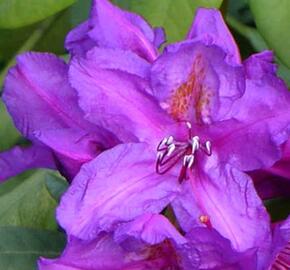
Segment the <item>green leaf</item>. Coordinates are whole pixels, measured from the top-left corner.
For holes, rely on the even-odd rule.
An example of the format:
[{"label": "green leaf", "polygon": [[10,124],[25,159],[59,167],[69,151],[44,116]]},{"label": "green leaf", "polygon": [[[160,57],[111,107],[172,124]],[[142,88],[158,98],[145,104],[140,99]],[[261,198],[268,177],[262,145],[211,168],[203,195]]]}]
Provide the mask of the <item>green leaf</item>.
[{"label": "green leaf", "polygon": [[2,61],[6,61],[10,59],[14,54],[21,46],[30,35],[33,30],[34,32],[35,26],[36,25],[31,25],[26,27],[14,29],[0,29],[0,58]]},{"label": "green leaf", "polygon": [[74,4],[63,12],[54,22],[50,28],[37,43],[32,50],[41,51],[47,51],[52,52],[58,54],[64,54],[65,52],[64,44],[66,36],[71,29],[88,18],[89,11],[90,7],[90,0],[79,0]]},{"label": "green leaf", "polygon": [[12,120],[8,114],[4,105],[2,101],[0,99],[0,147],[0,151],[2,151],[6,150],[10,148],[20,139],[20,135],[19,133],[14,126],[12,122]]},{"label": "green leaf", "polygon": [[69,6],[75,2],[75,0],[13,0],[0,0],[0,28],[15,28],[25,26],[44,19],[64,9]]},{"label": "green leaf", "polygon": [[252,24],[253,22],[253,18],[247,2],[247,0],[236,0],[232,1],[230,0],[228,2],[228,14],[229,14],[241,22],[247,24]]},{"label": "green leaf", "polygon": [[289,67],[290,67],[290,40],[289,36],[290,22],[290,0],[278,0],[274,1],[268,0],[249,0],[250,7],[253,14],[258,29],[268,44],[270,48],[274,50],[276,54],[283,63]]},{"label": "green leaf", "polygon": [[0,185],[0,226],[6,226],[10,225],[53,230],[57,230],[57,225],[55,219],[55,209],[57,205],[57,201],[50,193],[47,188],[47,177],[54,172],[47,170],[39,170],[26,177],[19,176]]},{"label": "green leaf", "polygon": [[[247,57],[251,55],[253,50],[256,52],[260,52],[264,50],[269,50],[269,48],[267,44],[263,38],[258,31],[254,28],[246,25],[237,20],[233,17],[229,15],[228,15],[226,19],[229,25],[234,31],[235,39],[237,36],[237,34],[248,41],[251,46],[247,50],[246,54],[245,55],[242,49],[241,51],[243,56],[243,57]],[[284,80],[290,90],[290,68],[286,67],[276,56],[275,62],[277,63],[278,67],[278,76],[279,76]],[[238,43],[241,50],[241,46],[244,43],[241,43],[241,39],[236,39],[239,41]]]},{"label": "green leaf", "polygon": [[36,262],[37,264],[37,260],[40,256],[47,257],[56,257],[60,254],[64,247],[65,243],[65,235],[59,232],[54,232],[43,230],[39,230],[26,228],[16,227],[0,227],[0,269],[11,270],[30,270],[37,269]]},{"label": "green leaf", "polygon": [[248,25],[244,24],[237,20],[233,17],[229,15],[226,19],[229,26],[233,29],[238,33],[247,39],[249,39],[248,40],[256,52],[259,52],[268,49],[268,47],[266,43],[259,33],[255,28],[247,26]]},{"label": "green leaf", "polygon": [[197,7],[213,7],[218,8],[222,5],[222,0],[177,0],[179,1],[173,0],[124,0],[126,1],[118,0],[114,1],[124,8],[127,8],[142,15],[154,26],[161,26],[165,28],[166,33],[168,42],[172,42],[180,40],[184,38],[190,27],[194,16],[195,11]]},{"label": "green leaf", "polygon": [[[38,25],[30,35],[28,39],[21,46],[18,50],[17,49],[16,55],[31,50],[43,35],[46,31],[48,27],[52,24],[54,20],[54,16],[52,16]],[[12,67],[15,63],[15,58],[11,58],[6,64],[4,69],[0,72],[0,89],[1,91],[2,84],[7,73],[10,67]]]},{"label": "green leaf", "polygon": [[284,80],[290,90],[290,68],[288,68],[284,65],[283,64],[278,62],[278,76],[279,76]]},{"label": "green leaf", "polygon": [[79,0],[73,5],[72,5],[69,11],[70,13],[70,19],[72,26],[75,26],[79,24],[88,19],[91,6],[91,0]]},{"label": "green leaf", "polygon": [[46,175],[45,181],[47,189],[51,195],[58,203],[63,193],[67,190],[68,186],[68,182],[61,176],[56,174],[57,173],[51,173]]}]

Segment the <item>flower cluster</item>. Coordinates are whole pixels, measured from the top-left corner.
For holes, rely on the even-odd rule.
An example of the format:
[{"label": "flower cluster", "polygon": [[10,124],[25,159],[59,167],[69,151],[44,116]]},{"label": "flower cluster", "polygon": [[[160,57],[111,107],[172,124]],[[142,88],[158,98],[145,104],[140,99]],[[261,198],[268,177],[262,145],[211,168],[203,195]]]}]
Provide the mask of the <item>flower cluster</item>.
[{"label": "flower cluster", "polygon": [[[268,51],[253,55],[242,62],[239,51],[219,11],[212,9],[198,9],[193,24],[184,41],[168,45],[160,52],[166,36],[161,28],[153,28],[138,15],[122,10],[105,0],[94,0],[89,19],[69,33],[66,40],[66,47],[72,56],[68,64],[49,53],[27,53],[18,57],[16,66],[11,69],[5,81],[3,98],[16,126],[34,144],[28,149],[15,148],[1,155],[2,180],[27,168],[40,167],[58,168],[71,183],[57,210],[57,220],[68,236],[67,247],[59,259],[39,259],[39,270],[125,270],[256,269],[290,269],[290,218],[279,224],[272,224],[260,197],[274,196],[263,183],[274,173],[289,180],[289,170],[285,164],[289,155],[287,140],[290,134],[290,94],[283,82],[277,76],[272,53]],[[281,159],[283,153],[284,158],[273,167],[274,163]]]}]

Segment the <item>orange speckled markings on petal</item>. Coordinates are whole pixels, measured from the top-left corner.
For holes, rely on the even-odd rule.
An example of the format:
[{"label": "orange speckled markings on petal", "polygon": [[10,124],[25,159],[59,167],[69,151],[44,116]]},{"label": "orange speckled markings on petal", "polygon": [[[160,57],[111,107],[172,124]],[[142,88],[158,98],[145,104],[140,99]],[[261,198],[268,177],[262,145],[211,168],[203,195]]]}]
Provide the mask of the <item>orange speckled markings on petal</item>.
[{"label": "orange speckled markings on petal", "polygon": [[169,112],[175,120],[180,121],[194,121],[198,123],[210,123],[210,104],[213,94],[209,86],[205,83],[206,75],[206,66],[202,57],[199,53],[195,58],[192,67],[191,71],[188,76],[188,79],[183,83],[175,90],[170,98],[170,106]]}]

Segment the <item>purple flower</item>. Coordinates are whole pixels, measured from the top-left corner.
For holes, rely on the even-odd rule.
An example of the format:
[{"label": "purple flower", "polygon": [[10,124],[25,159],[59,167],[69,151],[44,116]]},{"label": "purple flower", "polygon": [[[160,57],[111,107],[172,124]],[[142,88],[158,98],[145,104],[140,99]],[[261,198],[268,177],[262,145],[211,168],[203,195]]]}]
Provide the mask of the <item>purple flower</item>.
[{"label": "purple flower", "polygon": [[[120,224],[117,228],[114,233],[102,233],[95,239],[89,241],[71,237],[68,242],[67,246],[61,257],[57,259],[47,259],[41,258],[39,261],[39,270],[83,270],[87,269],[96,270],[104,270],[108,269],[113,270],[140,270],[151,269],[157,270],[166,269],[187,270],[202,269],[207,270],[230,269],[234,270],[238,269],[253,270],[276,269],[288,269],[290,264],[289,258],[290,252],[290,218],[273,229],[273,237],[268,246],[263,251],[263,253],[257,253],[257,249],[253,247],[244,252],[238,252],[233,249],[230,242],[217,233],[214,229],[195,227],[183,237],[164,216],[158,215],[145,214],[133,221],[128,223]],[[263,261],[264,264],[258,265],[256,261]]]},{"label": "purple flower", "polygon": [[[165,51],[148,67],[148,56],[151,50],[137,42],[131,48],[111,45],[106,48],[88,47],[76,39],[74,45],[83,50],[81,54],[76,53],[70,64],[69,76],[71,84],[78,92],[79,102],[87,120],[110,131],[125,143],[105,152],[83,166],[67,193],[63,197],[57,213],[58,219],[68,234],[86,240],[92,240],[102,231],[113,231],[119,223],[130,221],[145,213],[159,213],[171,203],[181,228],[186,232],[197,226],[214,228],[224,237],[230,240],[233,248],[240,252],[257,247],[259,255],[271,240],[267,213],[256,193],[251,179],[243,172],[269,167],[281,157],[280,145],[288,139],[290,119],[289,109],[290,97],[285,85],[276,75],[271,52],[258,53],[241,63],[236,46],[218,10],[199,9],[187,40],[166,47]],[[127,14],[104,1],[95,1],[93,13],[104,7],[102,18],[109,18],[113,21],[125,20]],[[92,31],[77,32],[90,37],[105,32],[107,41],[113,39],[118,31],[114,31],[100,20],[94,21],[94,16],[89,20]]]},{"label": "purple flower", "polygon": [[84,119],[84,114],[78,105],[77,94],[75,90],[70,86],[68,79],[68,65],[52,54],[34,53],[27,53],[18,57],[16,67],[12,68],[6,78],[4,88],[3,99],[13,119],[16,126],[21,132],[26,137],[32,141],[34,145],[30,148],[21,150],[17,148],[1,154],[0,167],[1,165],[1,172],[0,176],[1,180],[27,169],[38,167],[47,167],[52,168],[56,165],[64,175],[70,179],[78,172],[81,165],[86,162],[91,160],[102,151],[118,142],[115,137],[104,129],[100,128]]},{"label": "purple flower", "polygon": [[120,225],[114,234],[103,233],[94,240],[88,241],[75,238],[70,239],[62,256],[57,259],[40,259],[39,264],[39,270],[47,270],[51,269],[56,270],[83,270],[87,269],[96,270],[141,270],[150,269],[154,270],[169,269],[183,270],[204,269],[255,269],[256,259],[256,254],[255,250],[251,250],[244,253],[235,252],[230,246],[230,242],[222,237],[214,230],[203,228],[195,228],[185,236],[180,235],[176,230],[164,216],[146,214],[140,217],[134,221],[129,223]]},{"label": "purple flower", "polygon": [[[15,125],[25,137],[33,142],[31,149],[15,149],[2,153],[0,157],[0,179],[3,180],[26,169],[39,167],[58,168],[69,180],[73,178],[79,170],[82,164],[91,160],[104,150],[113,146],[120,142],[114,134],[104,128],[87,121],[84,113],[78,104],[78,94],[71,86],[68,70],[70,66],[54,55],[46,53],[25,53],[17,58],[17,65],[9,71],[5,81],[3,99],[14,121]],[[66,45],[73,55],[79,55],[78,52],[83,53],[89,48],[95,47],[100,50],[97,61],[104,67],[111,68],[122,68],[115,59],[119,54],[112,49],[131,49],[136,55],[129,51],[122,54],[123,60],[127,62],[126,68],[130,69],[130,64],[137,62],[131,69],[132,73],[142,77],[148,76],[149,66],[148,61],[153,61],[157,56],[158,51],[157,47],[165,40],[162,30],[158,28],[154,30],[139,16],[128,12],[121,11],[113,6],[107,1],[94,1],[90,20],[74,30],[68,35]],[[109,54],[102,55],[103,48],[108,48]],[[40,162],[37,157],[42,156],[41,160],[46,162]],[[107,15],[112,16],[107,22]],[[107,29],[102,29],[105,23]]]}]

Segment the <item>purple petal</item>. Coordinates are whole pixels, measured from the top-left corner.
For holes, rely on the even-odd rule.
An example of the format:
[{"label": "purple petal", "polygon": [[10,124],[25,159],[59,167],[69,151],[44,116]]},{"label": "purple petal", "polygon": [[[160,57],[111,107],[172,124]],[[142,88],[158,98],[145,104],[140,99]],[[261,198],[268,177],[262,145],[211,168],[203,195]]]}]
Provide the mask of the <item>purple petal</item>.
[{"label": "purple petal", "polygon": [[[158,51],[154,45],[155,41],[155,34],[153,30],[147,22],[143,18],[136,14],[124,11],[113,5],[108,0],[94,0],[89,21],[88,24],[85,23],[72,32],[68,37],[66,43],[67,48],[72,49],[76,52],[82,52],[86,50],[86,47],[91,47],[91,41],[95,42],[95,46],[107,48],[115,48],[132,51],[150,62],[154,61],[157,57]],[[157,45],[160,38],[160,34],[157,38]]]},{"label": "purple petal", "polygon": [[85,270],[89,269],[100,270],[116,270],[120,269],[120,266],[124,266],[125,262],[125,253],[120,246],[115,243],[110,235],[104,235],[106,236],[101,236],[90,242],[89,241],[85,241],[75,238],[70,239],[64,252],[60,258],[56,259],[49,259],[41,258],[38,262],[39,270]]},{"label": "purple petal", "polygon": [[96,46],[95,42],[88,36],[88,31],[90,30],[89,25],[89,21],[86,21],[81,24],[69,32],[66,38],[65,42],[65,46],[68,51],[73,55],[76,55],[85,56],[87,51],[91,49],[95,46]]},{"label": "purple petal", "polygon": [[274,269],[289,269],[290,267],[290,215],[284,222],[276,226],[274,232],[272,250],[271,249],[271,254],[268,258],[268,264],[265,268]]},{"label": "purple petal", "polygon": [[281,177],[288,180],[289,182],[290,178],[290,172],[289,168],[290,162],[290,140],[288,140],[282,147],[282,159],[275,163],[273,167],[262,170],[270,176],[271,175],[272,176]]},{"label": "purple petal", "polygon": [[173,205],[181,226],[185,225],[183,229],[187,230],[196,226],[198,222],[210,228],[213,227],[224,237],[230,240],[234,248],[239,251],[244,251],[249,248],[262,248],[266,247],[270,237],[269,218],[267,213],[261,201],[256,193],[251,180],[247,175],[233,168],[228,165],[222,166],[212,160],[217,157],[211,156],[209,161],[199,168],[195,166],[190,177],[191,190],[188,185],[184,185],[184,193],[189,192],[188,196],[179,196],[174,200]]},{"label": "purple petal", "polygon": [[221,12],[215,9],[211,9],[199,8],[196,12],[195,18],[192,26],[188,34],[187,39],[194,39],[204,41],[208,41],[211,37],[211,41],[209,45],[214,44],[222,48],[227,54],[227,59],[230,63],[237,64],[241,64],[241,59],[240,55],[239,50],[236,43],[223,19]]},{"label": "purple petal", "polygon": [[195,228],[189,233],[185,236],[189,243],[182,245],[178,248],[179,254],[183,265],[183,269],[187,270],[194,269],[203,269],[212,270],[220,269],[234,270],[239,269],[243,270],[256,269],[256,254],[254,249],[247,251],[243,253],[239,253],[233,250],[229,241],[218,234],[215,230],[202,228]]},{"label": "purple petal", "polygon": [[290,183],[289,179],[287,179],[273,175],[270,174],[262,170],[259,170],[251,172],[249,174],[252,178],[254,182],[255,187],[259,195],[263,200],[270,199],[274,199],[280,197],[290,197]]},{"label": "purple petal", "polygon": [[94,134],[87,133],[86,131],[82,131],[73,129],[54,129],[52,130],[48,130],[36,131],[34,134],[37,139],[49,147],[54,150],[54,154],[57,158],[57,160],[61,160],[61,163],[57,164],[58,168],[64,176],[68,178],[68,180],[72,179],[78,172],[81,166],[85,163],[93,159],[103,150],[104,144],[108,139],[101,140],[102,136]]},{"label": "purple petal", "polygon": [[77,130],[71,129],[54,129],[52,130],[47,130],[35,132],[35,136],[42,142],[53,149],[60,154],[70,157],[71,159],[78,160],[82,163],[87,162],[91,160],[99,153],[100,153],[101,147],[95,144],[96,138],[91,134]]},{"label": "purple petal", "polygon": [[281,196],[290,197],[290,172],[289,168],[290,164],[290,139],[282,147],[282,158],[278,161],[270,168],[259,170],[253,171],[249,173],[253,179],[256,188],[260,196],[264,199],[269,199]]},{"label": "purple petal", "polygon": [[290,132],[290,115],[289,111],[290,103],[290,94],[285,85],[274,73],[275,69],[269,61],[273,58],[271,52],[265,52],[251,57],[245,62],[246,74],[247,74],[246,83],[246,91],[243,97],[237,101],[232,107],[232,116],[235,120],[223,123],[216,129],[212,143],[219,155],[222,162],[229,163],[242,170],[248,171],[258,169],[271,167],[281,156],[280,145],[288,139]]},{"label": "purple petal", "polygon": [[12,115],[16,127],[21,131],[23,135],[31,139],[35,139],[33,133],[38,130],[69,127],[81,129],[90,127],[83,118],[83,114],[77,104],[77,94],[69,85],[67,77],[68,67],[64,62],[52,54],[42,53],[26,53],[17,57],[17,65],[9,71],[5,81],[3,98],[10,114]]},{"label": "purple petal", "polygon": [[136,246],[135,248],[131,249],[126,246],[122,246],[117,244],[110,235],[103,234],[90,242],[74,238],[70,239],[64,252],[60,258],[56,259],[47,259],[41,258],[38,262],[39,270],[86,270],[90,269],[95,270],[138,270],[179,269],[177,263],[173,247],[165,242],[159,245],[148,246],[150,245]]},{"label": "purple petal", "polygon": [[[149,75],[150,68],[150,64],[142,58],[135,54],[131,52],[118,49],[107,49],[95,47],[87,53],[86,57],[89,61],[94,63],[94,67],[95,66],[101,69],[120,70],[146,79]],[[84,62],[81,63],[85,64]]]},{"label": "purple petal", "polygon": [[5,152],[0,153],[0,181],[2,181],[21,173],[27,170],[37,168],[46,168],[55,169],[55,165],[53,157],[51,151],[47,148],[43,146],[34,145],[29,147],[24,148],[17,146]]},{"label": "purple petal", "polygon": [[165,109],[177,120],[190,121],[207,124],[217,120],[222,120],[228,112],[234,100],[240,97],[244,90],[244,79],[242,71],[242,66],[233,66],[224,61],[225,53],[219,48],[215,46],[206,46],[200,42],[192,42],[181,43],[177,46],[169,47],[154,63],[151,72],[151,77],[153,92],[160,102],[162,107]]},{"label": "purple petal", "polygon": [[104,152],[91,162],[84,165],[67,192],[62,198],[57,214],[58,220],[67,233],[83,239],[91,239],[97,235],[100,230],[111,230],[117,223],[131,220],[139,216],[145,212],[150,213],[159,213],[177,194],[179,187],[175,177],[169,175],[163,176],[155,174],[155,155],[146,144],[123,144]]},{"label": "purple petal", "polygon": [[136,53],[150,62],[154,61],[157,56],[157,49],[153,46],[154,38],[154,33],[151,27],[139,15],[125,11],[124,11],[113,5],[108,0],[94,0],[91,12],[90,24],[92,28],[88,35],[97,42],[100,47],[120,48],[126,50],[130,50]]},{"label": "purple petal", "polygon": [[165,113],[151,95],[146,92],[148,88],[147,82],[141,78],[120,70],[101,69],[98,61],[96,62],[92,59],[73,59],[70,70],[70,77],[72,85],[78,91],[80,100],[80,105],[86,113],[86,118],[92,122],[111,131],[122,141],[152,140],[156,139],[160,140],[163,136],[165,127],[170,121]]},{"label": "purple petal", "polygon": [[185,181],[187,182],[183,183],[182,190],[179,196],[176,197],[172,203],[172,205],[174,210],[174,214],[175,214],[183,230],[187,232],[191,230],[193,228],[201,226],[200,222],[199,217],[203,215],[203,211],[202,210],[196,202],[193,196],[194,196],[192,192],[190,192],[191,188],[191,185],[189,181]]},{"label": "purple petal", "polygon": [[[116,144],[111,135],[100,129],[84,119],[82,110],[78,107],[78,100],[76,91],[69,85],[68,78],[68,66],[61,60],[52,54],[36,53],[27,53],[17,57],[17,65],[10,70],[5,82],[3,98],[17,128],[21,131],[23,135],[34,141],[41,141],[53,149],[55,153],[63,156],[66,161],[60,159],[59,162],[67,162],[70,158],[74,160],[76,155],[86,155],[85,160],[92,159],[99,151],[92,143],[92,136],[95,140],[95,144],[102,143],[102,147],[106,148]],[[67,169],[69,175],[75,174],[68,168],[72,164],[66,164],[69,166],[60,165]],[[90,134],[84,137],[76,143],[78,134]],[[84,163],[80,159],[79,163]],[[84,147],[80,145],[88,145]],[[91,144],[91,148],[87,146]]]},{"label": "purple petal", "polygon": [[154,45],[158,48],[163,44],[166,42],[166,37],[165,30],[161,27],[157,27],[155,28],[154,29]]},{"label": "purple petal", "polygon": [[157,214],[151,214],[147,213],[137,218],[133,221],[118,226],[114,234],[114,239],[118,242],[124,241],[127,238],[131,237],[135,239],[141,240],[148,244],[153,245],[161,243],[166,239],[170,239],[174,240],[178,244],[182,244],[186,242],[184,238],[168,220],[167,218],[161,215]]}]

